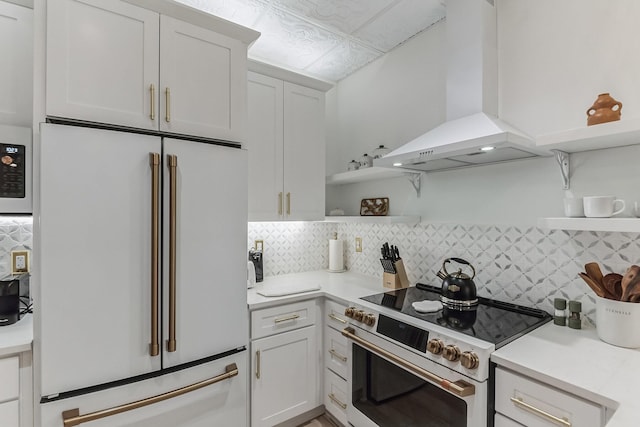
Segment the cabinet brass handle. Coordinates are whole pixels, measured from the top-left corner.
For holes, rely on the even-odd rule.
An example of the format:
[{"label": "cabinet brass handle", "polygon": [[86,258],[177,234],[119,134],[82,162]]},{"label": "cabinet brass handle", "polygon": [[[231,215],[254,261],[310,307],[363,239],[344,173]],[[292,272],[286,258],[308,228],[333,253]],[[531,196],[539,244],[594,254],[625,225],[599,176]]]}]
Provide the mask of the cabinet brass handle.
[{"label": "cabinet brass handle", "polygon": [[153,122],[155,119],[155,88],[154,84],[151,84],[149,89],[150,91],[150,118]]},{"label": "cabinet brass handle", "polygon": [[335,393],[330,393],[328,396],[330,399],[344,410],[346,410],[347,406],[348,405],[344,403],[339,400],[334,394]]},{"label": "cabinet brass handle", "polygon": [[171,97],[170,88],[166,86],[165,93],[165,109],[166,107],[165,118],[165,119],[168,124],[171,120],[171,104],[170,95]]},{"label": "cabinet brass handle", "polygon": [[134,402],[111,408],[94,412],[84,415],[80,415],[79,408],[72,409],[62,412],[63,424],[64,427],[71,427],[130,411],[167,400],[211,385],[231,378],[238,375],[237,364],[233,363],[225,367],[225,373],[219,375],[215,377],[171,391]]},{"label": "cabinet brass handle", "polygon": [[336,316],[336,315],[332,313],[327,316],[334,320],[338,321],[344,324],[347,324],[347,321],[343,319]]},{"label": "cabinet brass handle", "polygon": [[150,153],[150,164],[152,172],[151,186],[151,331],[150,356],[158,356],[160,351],[159,338],[158,311],[159,285],[158,269],[159,265],[159,192],[160,157],[159,153]]},{"label": "cabinet brass handle", "polygon": [[288,191],[286,195],[287,211],[287,215],[291,215],[291,193],[289,192]]},{"label": "cabinet brass handle", "polygon": [[547,412],[533,406],[523,401],[522,397],[511,397],[510,400],[517,406],[531,413],[549,421],[558,425],[566,427],[571,427],[572,423],[568,419],[564,418],[560,418],[553,415]]},{"label": "cabinet brass handle", "polygon": [[279,323],[297,319],[301,316],[298,314],[294,314],[289,316],[281,318],[275,318],[274,321],[276,324]]},{"label": "cabinet brass handle", "polygon": [[256,353],[256,378],[259,379],[260,379],[261,372],[260,358],[261,354],[260,350],[257,350]]},{"label": "cabinet brass handle", "polygon": [[386,359],[395,363],[401,367],[434,384],[459,396],[464,397],[475,394],[475,386],[463,380],[452,382],[420,367],[382,348],[377,345],[355,335],[355,328],[348,327],[342,330],[342,335],[350,339],[355,343],[368,350]]},{"label": "cabinet brass handle", "polygon": [[281,192],[279,192],[278,197],[278,215],[282,215],[283,213],[283,193]]},{"label": "cabinet brass handle", "polygon": [[347,361],[347,357],[340,354],[333,349],[330,349],[329,352],[331,355],[341,360],[341,361],[346,363]]},{"label": "cabinet brass handle", "polygon": [[169,169],[170,181],[169,208],[170,206],[169,219],[170,223],[169,244],[169,335],[167,343],[167,352],[175,352],[177,347],[176,338],[176,245],[176,220],[177,210],[176,206],[177,194],[177,156],[168,154],[167,157],[167,164]]}]

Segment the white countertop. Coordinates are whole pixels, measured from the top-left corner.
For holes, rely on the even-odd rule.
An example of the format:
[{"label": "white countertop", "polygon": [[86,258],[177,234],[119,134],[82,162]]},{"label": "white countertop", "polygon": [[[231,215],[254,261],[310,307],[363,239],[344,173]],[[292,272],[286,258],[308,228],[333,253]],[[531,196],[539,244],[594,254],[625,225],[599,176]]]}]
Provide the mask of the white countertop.
[{"label": "white countertop", "polygon": [[[248,304],[250,310],[258,309],[290,302],[294,302],[323,296],[344,303],[355,300],[361,297],[391,290],[382,286],[382,277],[378,278],[350,272],[338,273],[331,273],[327,271],[313,271],[308,272],[277,276],[265,277],[264,281],[259,283],[254,287],[248,290]],[[277,297],[264,297],[256,292],[264,288],[291,287],[298,283],[309,285],[320,285],[320,290]]]},{"label": "white countertop", "polygon": [[640,381],[640,349],[628,349],[614,346],[599,340],[595,327],[586,324],[581,331],[555,325],[551,322],[518,339],[493,353],[491,359],[497,364],[513,370],[583,398],[610,408],[609,413],[615,411],[606,427],[628,427],[640,425],[640,414],[636,406],[638,385]]},{"label": "white countertop", "polygon": [[30,351],[33,339],[33,320],[31,314],[27,314],[14,324],[0,327],[0,357],[7,355],[26,351]]}]

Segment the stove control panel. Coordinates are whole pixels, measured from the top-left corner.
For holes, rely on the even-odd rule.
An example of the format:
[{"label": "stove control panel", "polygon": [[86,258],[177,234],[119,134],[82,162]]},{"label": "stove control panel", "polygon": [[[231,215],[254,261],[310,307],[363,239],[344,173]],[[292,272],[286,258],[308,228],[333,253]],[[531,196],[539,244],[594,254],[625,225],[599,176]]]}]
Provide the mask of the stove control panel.
[{"label": "stove control panel", "polygon": [[344,315],[358,322],[363,323],[368,326],[374,326],[376,323],[376,318],[375,314],[371,313],[366,313],[363,309],[358,309],[354,306],[350,306],[345,309]]},{"label": "stove control panel", "polygon": [[437,357],[434,360],[440,359],[452,368],[460,365],[470,371],[477,371],[480,367],[481,362],[479,356],[473,349],[465,348],[464,343],[452,342],[445,337],[436,336],[431,338],[427,344],[427,352]]}]

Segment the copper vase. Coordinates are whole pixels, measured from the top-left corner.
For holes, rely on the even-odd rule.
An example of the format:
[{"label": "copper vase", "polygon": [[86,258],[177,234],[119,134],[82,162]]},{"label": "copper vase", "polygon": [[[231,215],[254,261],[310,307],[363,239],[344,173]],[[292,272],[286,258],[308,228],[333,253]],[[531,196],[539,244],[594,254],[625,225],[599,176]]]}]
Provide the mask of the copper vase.
[{"label": "copper vase", "polygon": [[620,120],[621,115],[622,103],[616,100],[607,93],[598,94],[598,97],[592,106],[587,111],[587,126]]}]

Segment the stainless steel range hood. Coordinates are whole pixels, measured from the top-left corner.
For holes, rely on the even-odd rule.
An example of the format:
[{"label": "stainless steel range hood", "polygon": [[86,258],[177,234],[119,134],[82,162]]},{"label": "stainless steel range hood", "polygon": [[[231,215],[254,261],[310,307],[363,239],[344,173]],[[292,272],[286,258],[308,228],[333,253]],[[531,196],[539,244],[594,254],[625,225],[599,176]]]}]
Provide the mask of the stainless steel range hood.
[{"label": "stainless steel range hood", "polygon": [[447,89],[446,122],[409,142],[380,159],[374,161],[374,166],[393,167],[423,171],[442,170],[540,156],[552,156],[551,152],[537,148],[530,137],[497,118],[498,98],[496,29],[496,12],[494,4],[486,0],[447,0],[446,35],[446,45]]}]

